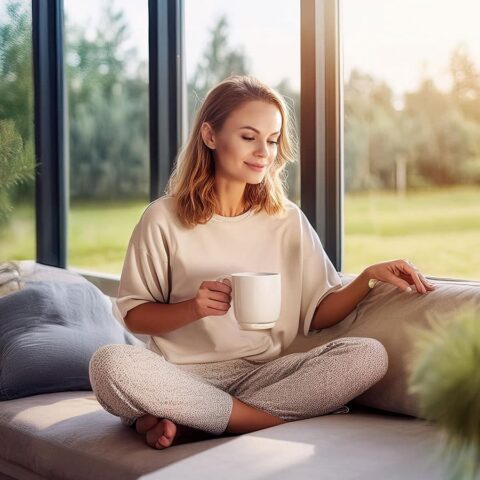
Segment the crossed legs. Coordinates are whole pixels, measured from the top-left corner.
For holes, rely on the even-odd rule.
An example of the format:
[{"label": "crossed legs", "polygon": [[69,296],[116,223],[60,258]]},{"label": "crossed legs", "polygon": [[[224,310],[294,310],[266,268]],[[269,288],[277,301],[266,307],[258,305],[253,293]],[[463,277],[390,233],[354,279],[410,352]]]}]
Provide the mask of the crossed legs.
[{"label": "crossed legs", "polygon": [[348,338],[335,341],[304,353],[288,355],[260,365],[253,364],[228,392],[218,388],[202,378],[181,370],[158,355],[146,349],[127,345],[107,345],[96,351],[90,362],[90,381],[99,403],[109,412],[121,418],[124,424],[134,426],[138,433],[144,435],[148,446],[161,449],[175,444],[204,439],[224,433],[241,434],[266,428],[290,421],[329,413],[362,393],[383,377],[387,369],[387,354],[380,342],[367,338]]}]

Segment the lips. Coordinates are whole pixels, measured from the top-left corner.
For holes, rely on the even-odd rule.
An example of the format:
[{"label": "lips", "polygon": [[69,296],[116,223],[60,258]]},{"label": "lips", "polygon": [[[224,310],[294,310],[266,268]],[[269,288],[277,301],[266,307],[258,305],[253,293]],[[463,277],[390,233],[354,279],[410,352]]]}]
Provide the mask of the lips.
[{"label": "lips", "polygon": [[260,168],[258,169],[266,167],[266,165],[250,163],[246,162],[243,163],[245,163],[249,166],[251,167]]}]

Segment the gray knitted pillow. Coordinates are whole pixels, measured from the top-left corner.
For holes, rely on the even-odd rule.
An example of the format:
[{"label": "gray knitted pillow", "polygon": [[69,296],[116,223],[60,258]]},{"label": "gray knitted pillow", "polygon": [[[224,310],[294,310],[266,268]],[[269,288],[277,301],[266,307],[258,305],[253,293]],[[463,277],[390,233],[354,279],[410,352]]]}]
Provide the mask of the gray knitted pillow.
[{"label": "gray knitted pillow", "polygon": [[107,344],[138,344],[137,340],[119,324],[113,315],[110,301],[99,289],[89,282],[76,283],[43,281],[27,283],[23,289],[0,298],[0,400],[8,400],[42,393],[72,390],[90,390],[88,367],[91,356],[100,347]]}]

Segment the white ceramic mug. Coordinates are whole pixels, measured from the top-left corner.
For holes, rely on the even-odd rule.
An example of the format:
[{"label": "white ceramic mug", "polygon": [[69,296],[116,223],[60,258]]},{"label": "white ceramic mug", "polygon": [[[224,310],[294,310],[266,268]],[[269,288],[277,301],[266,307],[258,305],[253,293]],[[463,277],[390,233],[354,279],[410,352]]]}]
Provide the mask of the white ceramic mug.
[{"label": "white ceramic mug", "polygon": [[280,273],[252,272],[241,272],[228,275],[223,275],[217,279],[217,281],[230,280],[232,287],[232,299],[235,316],[241,328],[247,330],[269,329],[273,327],[279,318],[281,309],[281,278]]}]

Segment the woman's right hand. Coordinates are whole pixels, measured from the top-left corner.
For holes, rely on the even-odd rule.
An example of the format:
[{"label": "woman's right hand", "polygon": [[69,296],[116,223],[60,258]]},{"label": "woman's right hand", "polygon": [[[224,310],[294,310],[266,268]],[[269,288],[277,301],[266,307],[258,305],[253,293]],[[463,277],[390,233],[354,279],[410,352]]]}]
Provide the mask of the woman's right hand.
[{"label": "woman's right hand", "polygon": [[226,278],[224,282],[214,281],[204,281],[202,282],[195,298],[192,299],[192,306],[196,320],[207,316],[222,316],[226,314],[230,307],[231,301],[231,292],[232,290],[230,281]]}]

